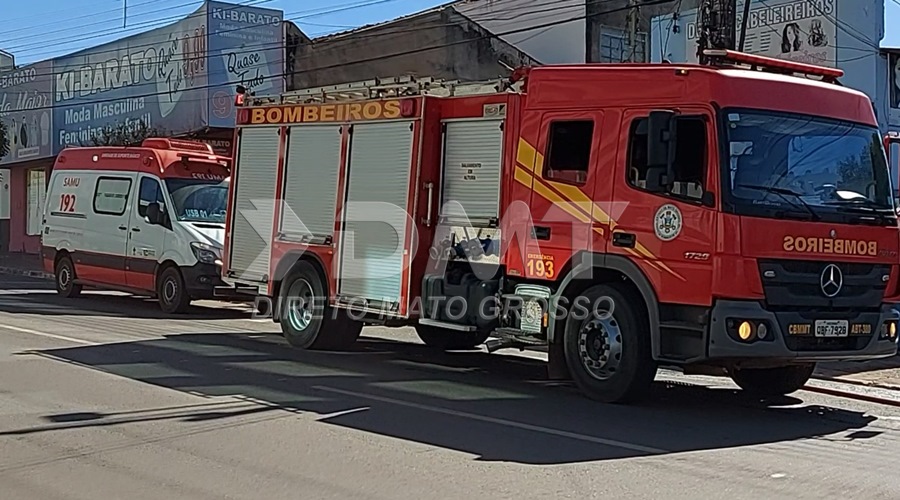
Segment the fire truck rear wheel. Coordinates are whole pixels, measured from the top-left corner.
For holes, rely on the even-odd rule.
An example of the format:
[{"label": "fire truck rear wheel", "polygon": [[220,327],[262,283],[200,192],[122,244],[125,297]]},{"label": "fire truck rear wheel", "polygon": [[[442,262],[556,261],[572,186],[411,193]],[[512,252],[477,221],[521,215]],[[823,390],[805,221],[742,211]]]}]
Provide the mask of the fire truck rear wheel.
[{"label": "fire truck rear wheel", "polygon": [[299,261],[281,286],[281,314],[280,323],[284,337],[293,348],[315,350],[343,350],[354,344],[361,333],[362,323],[350,319],[344,311],[331,308],[327,305],[325,288],[319,275],[311,264]]},{"label": "fire truck rear wheel", "polygon": [[774,368],[760,369],[746,369],[734,368],[729,371],[732,380],[740,387],[747,392],[762,396],[783,396],[797,391],[803,388],[811,377],[816,367],[816,363],[808,363]]},{"label": "fire truck rear wheel", "polygon": [[79,296],[82,291],[82,286],[75,283],[76,275],[74,265],[70,257],[67,255],[60,258],[56,264],[55,273],[56,288],[59,295],[66,298],[73,298]]},{"label": "fire truck rear wheel", "polygon": [[604,285],[598,285],[587,289],[569,310],[563,339],[565,357],[573,380],[585,395],[592,399],[606,403],[625,403],[640,400],[646,396],[656,373],[656,366],[652,359],[649,325],[646,312],[638,306],[643,303],[638,295],[625,287]]},{"label": "fire truck rear wheel", "polygon": [[481,345],[489,338],[491,331],[462,332],[440,328],[428,325],[417,324],[415,327],[417,335],[429,347],[440,350],[469,350]]}]

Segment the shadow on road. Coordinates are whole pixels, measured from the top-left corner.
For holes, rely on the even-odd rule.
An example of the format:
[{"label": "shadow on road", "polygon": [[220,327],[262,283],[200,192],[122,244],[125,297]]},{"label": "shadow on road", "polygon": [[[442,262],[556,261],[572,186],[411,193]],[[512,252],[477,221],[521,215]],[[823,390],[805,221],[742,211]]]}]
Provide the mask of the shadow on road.
[{"label": "shadow on road", "polygon": [[48,284],[42,281],[25,279],[16,281],[7,278],[0,281],[0,312],[22,314],[125,317],[147,319],[244,319],[250,317],[250,304],[230,304],[226,307],[215,307],[193,304],[187,314],[175,315],[168,315],[160,310],[156,299],[112,292],[97,292],[86,289],[79,298],[66,299],[57,295],[52,283]]},{"label": "shadow on road", "polygon": [[[785,442],[838,434],[841,439],[868,439],[878,433],[864,428],[875,418],[856,412],[816,406],[799,406],[800,400],[758,401],[731,390],[657,383],[651,402],[642,406],[603,405],[587,400],[570,387],[552,385],[546,381],[544,365],[538,360],[473,352],[438,354],[421,345],[362,338],[353,352],[332,353],[291,351],[278,337],[262,340],[231,334],[184,334],[153,340],[40,351],[42,355],[167,388],[208,396],[237,396],[242,400],[263,403],[256,411],[286,410],[333,425],[474,454],[484,461],[508,461],[526,464],[561,464]],[[6,435],[125,423],[155,418],[185,421],[198,418],[226,419],[252,409],[200,409],[127,416],[70,413],[48,417],[48,426],[6,431]],[[221,401],[240,403],[230,398]]]}]

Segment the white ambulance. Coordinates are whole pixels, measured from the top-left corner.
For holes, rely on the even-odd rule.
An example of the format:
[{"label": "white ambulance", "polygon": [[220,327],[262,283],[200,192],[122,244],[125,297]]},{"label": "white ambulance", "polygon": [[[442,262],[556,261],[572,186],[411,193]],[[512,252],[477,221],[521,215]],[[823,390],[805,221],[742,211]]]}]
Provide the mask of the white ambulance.
[{"label": "white ambulance", "polygon": [[57,292],[66,297],[75,297],[86,287],[121,291],[158,298],[162,310],[168,313],[184,312],[192,300],[213,298],[213,288],[221,285],[221,260],[225,225],[230,159],[215,154],[210,146],[199,142],[153,138],[144,140],[140,147],[81,147],[64,149],[58,156],[49,183],[43,218],[42,245],[44,268],[55,275]]}]

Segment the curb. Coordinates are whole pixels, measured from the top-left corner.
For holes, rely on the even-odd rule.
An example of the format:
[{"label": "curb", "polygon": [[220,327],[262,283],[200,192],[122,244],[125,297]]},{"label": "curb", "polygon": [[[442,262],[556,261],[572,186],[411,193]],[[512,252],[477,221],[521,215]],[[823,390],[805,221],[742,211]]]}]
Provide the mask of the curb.
[{"label": "curb", "polygon": [[812,386],[806,385],[801,390],[848,399],[863,401],[878,404],[896,407],[900,407],[900,400],[858,393],[850,391],[845,391],[838,389]]},{"label": "curb", "polygon": [[888,390],[900,392],[900,386],[892,384],[887,384],[874,381],[862,381],[838,377],[816,376],[811,377],[816,380],[831,382],[842,383],[861,387],[882,389],[883,390]]},{"label": "curb", "polygon": [[40,279],[51,280],[55,279],[54,275],[38,270],[29,270],[11,267],[0,266],[0,274],[7,275],[21,276]]}]

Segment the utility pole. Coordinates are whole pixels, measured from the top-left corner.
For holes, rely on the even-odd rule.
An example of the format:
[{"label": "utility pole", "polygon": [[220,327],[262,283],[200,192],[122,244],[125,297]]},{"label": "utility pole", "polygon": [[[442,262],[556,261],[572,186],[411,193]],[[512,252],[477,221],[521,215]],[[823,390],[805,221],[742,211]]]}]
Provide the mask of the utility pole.
[{"label": "utility pole", "polygon": [[707,59],[703,52],[707,49],[734,49],[736,44],[736,6],[737,0],[702,0],[699,11],[700,17],[700,31],[698,39],[698,58],[701,64],[707,64]]},{"label": "utility pole", "polygon": [[629,6],[627,36],[629,51],[628,61],[635,62],[636,52],[639,35],[638,31],[640,26],[639,20],[640,14],[639,0],[629,0]]},{"label": "utility pole", "polygon": [[750,12],[751,0],[744,0],[743,11],[740,34],[739,43],[737,50],[742,52],[744,51],[746,35],[749,14]]}]

